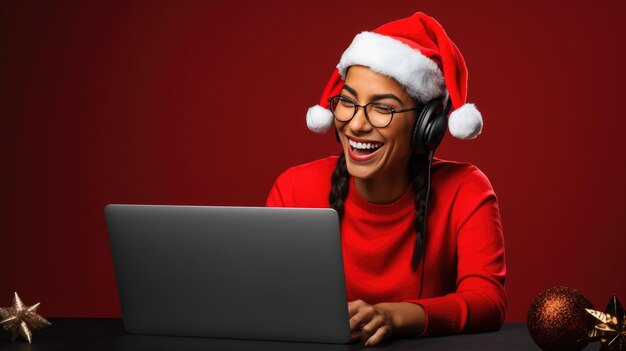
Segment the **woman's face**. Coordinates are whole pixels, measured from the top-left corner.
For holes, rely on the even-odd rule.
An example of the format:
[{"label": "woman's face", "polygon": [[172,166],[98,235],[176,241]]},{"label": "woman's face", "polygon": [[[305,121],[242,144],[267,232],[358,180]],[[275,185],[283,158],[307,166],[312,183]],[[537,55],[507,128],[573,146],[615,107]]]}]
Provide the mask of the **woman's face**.
[{"label": "woman's face", "polygon": [[[400,113],[395,113],[390,124],[383,128],[376,128],[369,124],[365,116],[364,109],[359,108],[355,116],[348,122],[334,121],[346,158],[347,169],[351,176],[361,179],[370,179],[395,175],[406,171],[412,151],[410,145],[411,133],[416,120],[416,111],[411,111]],[[365,105],[371,102],[377,102],[386,104],[397,110],[414,107],[415,103],[413,99],[401,85],[393,79],[379,74],[364,66],[355,65],[349,68],[341,95],[349,98],[359,105]],[[371,144],[369,149],[362,149],[363,146],[354,143]]]}]

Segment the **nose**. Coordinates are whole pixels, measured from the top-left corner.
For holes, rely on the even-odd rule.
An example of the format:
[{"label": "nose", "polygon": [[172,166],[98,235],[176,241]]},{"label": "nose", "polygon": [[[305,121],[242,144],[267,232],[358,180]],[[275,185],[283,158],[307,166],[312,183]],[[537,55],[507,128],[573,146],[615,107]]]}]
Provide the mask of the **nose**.
[{"label": "nose", "polygon": [[373,128],[367,120],[365,113],[365,108],[359,106],[355,115],[350,121],[348,126],[353,133],[358,134],[366,133],[372,130]]}]

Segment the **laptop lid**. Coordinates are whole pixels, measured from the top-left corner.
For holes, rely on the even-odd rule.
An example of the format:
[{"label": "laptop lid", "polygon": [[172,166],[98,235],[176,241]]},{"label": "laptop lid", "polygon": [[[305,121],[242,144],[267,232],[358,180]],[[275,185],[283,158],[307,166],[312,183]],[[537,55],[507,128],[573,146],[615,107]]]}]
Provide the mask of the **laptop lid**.
[{"label": "laptop lid", "polygon": [[242,207],[139,205],[111,205],[105,207],[106,219],[125,328],[129,333],[167,335],[341,343],[350,341],[346,292],[337,212],[331,209],[310,209]]}]

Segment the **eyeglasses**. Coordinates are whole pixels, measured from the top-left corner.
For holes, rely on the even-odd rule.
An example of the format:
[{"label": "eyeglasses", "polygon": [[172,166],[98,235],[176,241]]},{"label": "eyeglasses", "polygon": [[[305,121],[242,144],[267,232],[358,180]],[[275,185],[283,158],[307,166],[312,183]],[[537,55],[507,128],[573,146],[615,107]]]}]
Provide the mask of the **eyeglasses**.
[{"label": "eyeglasses", "polygon": [[348,122],[356,115],[358,108],[363,108],[365,113],[366,120],[374,127],[379,128],[387,127],[391,123],[394,114],[416,110],[422,108],[423,105],[413,107],[407,109],[397,110],[390,106],[385,104],[375,102],[371,102],[363,106],[357,104],[352,100],[344,96],[337,96],[329,98],[330,110],[332,112],[335,119],[341,122]]}]

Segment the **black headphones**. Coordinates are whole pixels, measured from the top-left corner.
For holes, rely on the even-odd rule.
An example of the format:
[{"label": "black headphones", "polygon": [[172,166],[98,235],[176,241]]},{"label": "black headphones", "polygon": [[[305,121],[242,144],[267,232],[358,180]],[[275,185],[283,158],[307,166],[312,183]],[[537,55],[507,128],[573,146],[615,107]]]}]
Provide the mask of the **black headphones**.
[{"label": "black headphones", "polygon": [[441,142],[445,134],[448,119],[447,115],[450,109],[450,101],[448,96],[443,101],[440,99],[434,99],[426,103],[417,116],[416,124],[412,133],[411,143],[411,147],[414,152],[419,154],[428,153],[435,150]]}]

